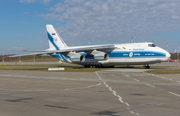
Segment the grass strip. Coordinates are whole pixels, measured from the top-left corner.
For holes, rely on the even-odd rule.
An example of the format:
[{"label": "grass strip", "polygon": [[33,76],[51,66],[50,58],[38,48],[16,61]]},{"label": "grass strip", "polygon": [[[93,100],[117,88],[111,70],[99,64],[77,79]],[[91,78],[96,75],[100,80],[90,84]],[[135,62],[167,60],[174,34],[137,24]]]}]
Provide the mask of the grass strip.
[{"label": "grass strip", "polygon": [[24,70],[29,71],[27,70],[32,71],[48,71],[48,69],[46,68],[41,68],[27,67],[0,67],[0,70]]},{"label": "grass strip", "polygon": [[[50,72],[93,72],[103,70],[107,69],[105,70],[110,70],[110,68],[83,68],[79,67],[77,68],[65,68],[65,70],[63,70],[57,71],[59,70],[55,71],[49,71]],[[39,67],[41,68],[33,67],[0,67],[0,70],[17,70],[32,71],[48,71],[48,70],[48,68],[43,68]]]},{"label": "grass strip", "polygon": [[180,74],[180,70],[148,70],[150,71],[146,71],[144,72],[155,74]]}]

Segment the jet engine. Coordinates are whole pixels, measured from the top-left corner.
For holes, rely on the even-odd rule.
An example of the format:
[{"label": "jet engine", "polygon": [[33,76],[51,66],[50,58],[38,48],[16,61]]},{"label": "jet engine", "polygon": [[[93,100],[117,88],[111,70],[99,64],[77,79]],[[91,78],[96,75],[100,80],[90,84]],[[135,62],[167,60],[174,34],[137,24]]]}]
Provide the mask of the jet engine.
[{"label": "jet engine", "polygon": [[95,60],[101,61],[108,60],[109,56],[107,53],[98,53],[100,54],[95,54],[94,57]]},{"label": "jet engine", "polygon": [[94,50],[91,54],[93,55],[95,60],[100,61],[108,60],[109,56],[108,53],[106,53],[99,51]]},{"label": "jet engine", "polygon": [[69,56],[71,61],[74,63],[80,63],[85,61],[85,56],[78,53],[72,53],[72,52],[67,55]]}]

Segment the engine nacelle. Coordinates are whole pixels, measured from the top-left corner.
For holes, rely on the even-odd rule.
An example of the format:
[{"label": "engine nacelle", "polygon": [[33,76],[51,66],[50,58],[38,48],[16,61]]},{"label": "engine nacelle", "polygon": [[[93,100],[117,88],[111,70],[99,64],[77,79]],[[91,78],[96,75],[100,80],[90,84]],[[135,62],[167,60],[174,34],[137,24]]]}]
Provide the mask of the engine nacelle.
[{"label": "engine nacelle", "polygon": [[108,60],[109,56],[108,53],[103,52],[95,50],[91,52],[91,55],[93,55],[95,60],[100,61]]},{"label": "engine nacelle", "polygon": [[75,55],[71,55],[70,58],[70,60],[74,63],[80,63],[85,61],[85,56],[77,53]]},{"label": "engine nacelle", "polygon": [[94,57],[95,60],[101,61],[108,60],[109,56],[107,53],[98,53],[100,54],[95,54]]}]

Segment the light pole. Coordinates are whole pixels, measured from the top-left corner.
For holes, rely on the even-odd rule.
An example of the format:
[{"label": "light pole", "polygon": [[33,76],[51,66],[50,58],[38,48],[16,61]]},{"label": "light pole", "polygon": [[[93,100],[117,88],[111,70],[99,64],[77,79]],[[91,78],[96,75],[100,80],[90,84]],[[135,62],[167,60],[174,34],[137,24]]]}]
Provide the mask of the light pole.
[{"label": "light pole", "polygon": [[4,62],[4,48],[3,50],[3,64]]}]

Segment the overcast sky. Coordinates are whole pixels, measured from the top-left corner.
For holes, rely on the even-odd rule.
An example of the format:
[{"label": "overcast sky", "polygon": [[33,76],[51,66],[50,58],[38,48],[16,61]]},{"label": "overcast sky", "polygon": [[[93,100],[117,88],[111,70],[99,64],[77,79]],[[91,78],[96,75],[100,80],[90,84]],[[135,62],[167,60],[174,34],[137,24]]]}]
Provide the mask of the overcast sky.
[{"label": "overcast sky", "polygon": [[180,0],[0,0],[0,38],[1,42],[0,47],[0,54],[2,54],[2,49],[5,49],[5,54],[10,54],[14,53],[19,54],[23,50],[43,50],[49,48],[47,39],[47,35],[45,25],[48,24],[52,24],[57,30],[68,46],[88,45],[88,39],[90,38],[92,44],[105,44],[110,43],[114,44],[121,43],[126,43],[131,42],[131,36],[134,42],[153,42],[157,45],[167,50],[167,42],[169,45],[169,52],[174,52],[180,42]]}]

